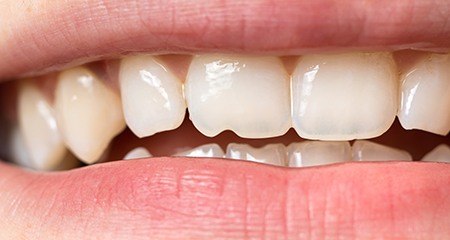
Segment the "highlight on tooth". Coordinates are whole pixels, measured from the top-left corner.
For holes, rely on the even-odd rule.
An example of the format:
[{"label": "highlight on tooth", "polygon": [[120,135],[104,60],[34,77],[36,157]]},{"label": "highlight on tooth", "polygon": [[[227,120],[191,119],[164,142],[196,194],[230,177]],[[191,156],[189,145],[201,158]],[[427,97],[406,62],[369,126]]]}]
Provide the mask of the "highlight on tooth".
[{"label": "highlight on tooth", "polygon": [[213,144],[205,144],[192,149],[181,152],[174,155],[174,156],[195,157],[200,157],[219,158],[223,158],[225,155],[221,147],[217,144],[211,143]]}]

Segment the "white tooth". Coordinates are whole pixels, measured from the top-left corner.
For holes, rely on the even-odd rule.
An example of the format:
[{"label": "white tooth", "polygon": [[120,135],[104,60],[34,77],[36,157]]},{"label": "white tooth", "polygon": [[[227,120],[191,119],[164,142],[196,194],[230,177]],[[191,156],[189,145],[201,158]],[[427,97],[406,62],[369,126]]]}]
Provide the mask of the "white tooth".
[{"label": "white tooth", "polygon": [[384,133],[393,123],[397,111],[398,83],[396,68],[391,53],[349,53],[347,54],[325,55],[311,55],[302,57],[293,74],[292,81],[293,109],[293,125],[298,134],[303,138],[325,140],[346,140],[376,137]]},{"label": "white tooth", "polygon": [[79,67],[62,72],[59,77],[57,87],[55,94],[55,105],[58,123],[66,144],[79,159],[89,164],[96,162],[107,148],[110,141],[119,133],[124,129],[125,125],[119,96],[109,88],[89,70],[83,67]]},{"label": "white tooth", "polygon": [[146,148],[142,147],[138,147],[133,149],[126,154],[123,159],[126,160],[130,159],[134,159],[145,158],[152,157],[152,155]]},{"label": "white tooth", "polygon": [[9,147],[9,156],[8,156],[11,160],[12,161],[23,167],[28,168],[34,169],[36,167],[35,166],[28,152],[26,149],[24,138],[19,128],[15,127],[11,130],[8,143]]},{"label": "white tooth", "polygon": [[351,148],[349,142],[337,142],[315,141],[305,141],[303,142],[290,144],[287,149],[288,155],[288,166],[293,167],[304,167],[321,165],[344,162],[351,160]]},{"label": "white tooth", "polygon": [[362,161],[376,161],[397,160],[412,160],[412,156],[406,151],[386,146],[368,141],[358,140],[352,145],[353,160]]},{"label": "white tooth", "polygon": [[191,120],[198,130],[205,135],[212,137],[225,130],[231,130],[241,137],[250,138],[263,138],[283,135],[291,127],[290,109],[289,77],[280,59],[273,57],[258,57],[223,55],[202,55],[194,57],[189,70],[185,87],[185,93]]},{"label": "white tooth", "polygon": [[139,137],[145,137],[160,132],[174,129],[181,125],[185,115],[186,109],[186,104],[183,97],[182,82],[164,66],[161,61],[152,56],[146,55],[130,57],[123,59],[121,63],[119,78],[120,82],[123,107],[125,117],[128,127]]},{"label": "white tooth", "polygon": [[40,170],[52,170],[58,167],[63,161],[67,153],[63,140],[57,125],[54,110],[50,104],[45,98],[41,92],[34,84],[29,81],[22,83],[19,93],[18,105],[19,107],[19,117],[20,131],[22,132],[25,145],[30,158],[33,164],[33,168]]},{"label": "white tooth", "polygon": [[245,160],[256,162],[263,163],[280,166],[286,166],[286,149],[284,145],[280,144],[269,144],[261,148],[254,148],[246,144],[241,144],[231,143],[227,146],[226,157],[227,158]]},{"label": "white tooth", "polygon": [[401,95],[400,110],[399,108],[398,117],[403,128],[408,129],[419,129],[442,135],[447,135],[450,130],[450,55],[431,54],[417,63],[408,71],[402,74]]},{"label": "white tooth", "polygon": [[436,147],[431,151],[424,156],[421,161],[436,162],[445,162],[450,163],[450,147],[444,144],[442,144]]},{"label": "white tooth", "polygon": [[175,156],[195,157],[206,157],[219,158],[223,158],[225,154],[220,146],[216,144],[207,144],[200,146],[193,149],[176,154]]}]

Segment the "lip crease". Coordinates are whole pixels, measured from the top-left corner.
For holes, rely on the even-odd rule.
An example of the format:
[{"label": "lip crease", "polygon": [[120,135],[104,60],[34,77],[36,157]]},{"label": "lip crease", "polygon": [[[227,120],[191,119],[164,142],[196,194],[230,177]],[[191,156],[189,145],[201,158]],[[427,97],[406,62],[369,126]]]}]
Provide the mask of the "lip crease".
[{"label": "lip crease", "polygon": [[[63,172],[49,173],[31,172],[0,162],[0,224],[13,231],[0,232],[1,239],[34,238],[38,234],[42,239],[59,238],[84,239],[84,234],[95,236],[103,234],[125,239],[131,236],[151,236],[155,239],[208,239],[212,236],[225,239],[365,238],[410,238],[443,239],[450,236],[450,164],[410,162],[366,163],[350,163],[300,169],[281,168],[246,162],[203,158],[196,159],[169,157],[105,163]],[[102,58],[114,57],[135,52],[165,53],[236,52],[254,54],[296,55],[313,52],[361,50],[395,50],[409,48],[442,51],[450,48],[450,19],[445,11],[450,5],[448,1],[379,0],[375,2],[343,0],[294,1],[276,1],[262,0],[249,7],[245,1],[126,1],[74,0],[70,3],[48,0],[38,2],[26,1],[19,4],[15,1],[2,2],[1,8],[12,9],[0,16],[0,36],[0,79],[4,80],[40,74]],[[25,12],[20,17],[13,12]]]}]

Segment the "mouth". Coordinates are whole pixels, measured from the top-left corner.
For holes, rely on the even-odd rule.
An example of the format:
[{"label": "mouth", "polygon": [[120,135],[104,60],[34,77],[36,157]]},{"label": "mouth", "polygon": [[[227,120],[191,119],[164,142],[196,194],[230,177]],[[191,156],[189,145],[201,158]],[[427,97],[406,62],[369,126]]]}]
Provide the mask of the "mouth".
[{"label": "mouth", "polygon": [[[398,27],[392,18],[383,26],[375,16],[385,12],[383,8],[352,3],[336,6],[327,1],[312,3],[301,2],[261,3],[254,5],[250,14],[241,6],[211,4],[207,15],[189,12],[207,7],[185,2],[147,3],[136,1],[141,8],[114,1],[98,5],[93,0],[93,5],[65,7],[51,4],[47,11],[55,10],[55,15],[40,23],[39,6],[29,3],[27,16],[33,23],[8,21],[18,30],[7,32],[0,48],[7,60],[16,57],[16,61],[5,61],[0,64],[0,77],[6,80],[0,84],[0,157],[9,163],[0,163],[2,200],[5,206],[20,198],[14,211],[6,208],[2,211],[15,231],[0,234],[8,237],[31,234],[20,221],[30,215],[29,224],[36,225],[45,213],[44,235],[63,229],[61,222],[92,234],[99,230],[124,236],[144,233],[157,239],[176,239],[182,235],[201,240],[211,235],[230,238],[317,236],[368,237],[408,237],[418,233],[450,236],[448,197],[450,150],[450,56],[448,52],[450,30],[437,26],[444,21],[438,18],[419,22],[413,27]],[[421,10],[413,10],[417,19],[442,5],[423,3]],[[406,3],[390,7],[399,23],[404,19]],[[301,13],[316,20],[298,21],[291,5],[311,10]],[[118,230],[112,224],[117,221],[146,224]],[[271,20],[253,15],[258,9],[265,12],[271,10],[275,17]],[[172,9],[172,21],[153,21],[169,14],[162,9]],[[59,232],[59,236],[78,236],[72,231]],[[54,34],[47,38],[34,38],[39,33]],[[12,45],[33,38],[33,44]],[[423,209],[421,216],[412,209]],[[345,17],[340,11],[354,14]],[[128,11],[111,11],[123,7]]]}]

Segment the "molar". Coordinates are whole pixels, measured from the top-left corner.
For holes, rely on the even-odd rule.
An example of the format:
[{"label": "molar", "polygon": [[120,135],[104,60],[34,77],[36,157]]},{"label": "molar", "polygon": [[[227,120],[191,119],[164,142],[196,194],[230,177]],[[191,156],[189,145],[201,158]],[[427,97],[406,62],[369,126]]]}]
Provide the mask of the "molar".
[{"label": "molar", "polygon": [[227,55],[201,55],[194,57],[189,69],[185,87],[185,94],[191,120],[198,130],[205,135],[211,137],[216,135],[225,130],[232,130],[238,135],[245,138],[264,138],[284,135],[291,126],[290,109],[289,77],[280,59],[275,57],[258,57]]}]

